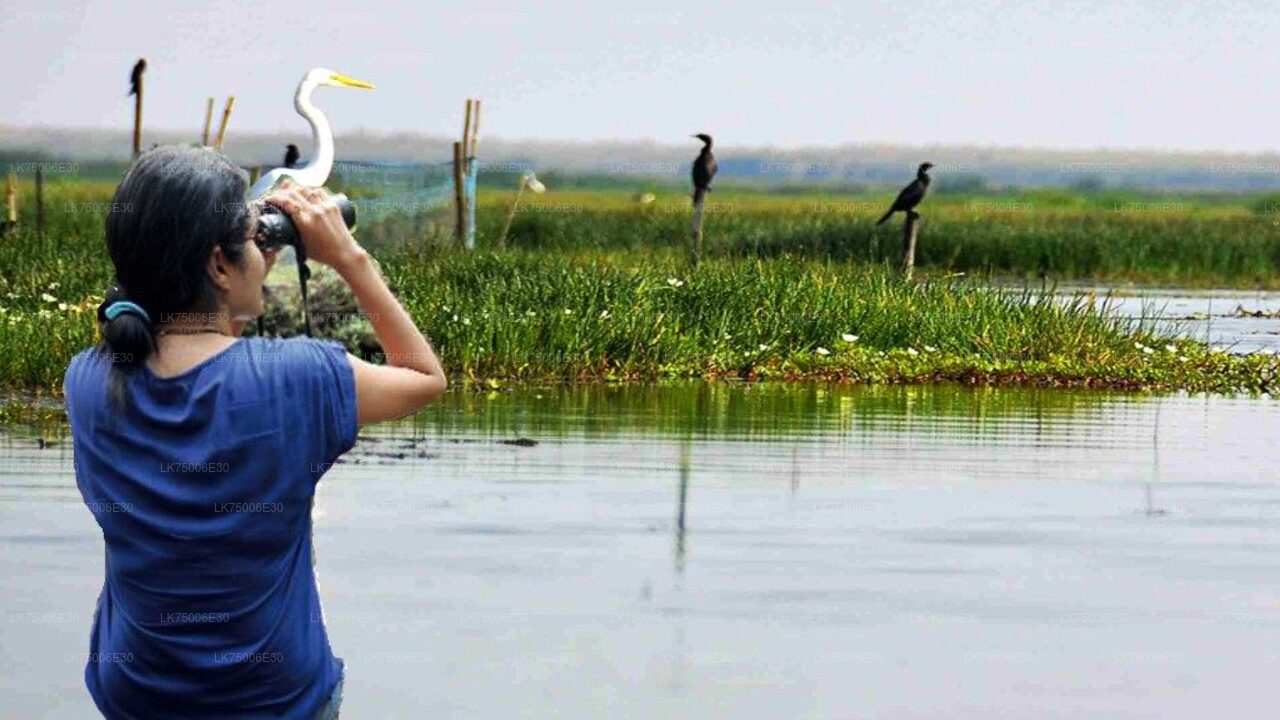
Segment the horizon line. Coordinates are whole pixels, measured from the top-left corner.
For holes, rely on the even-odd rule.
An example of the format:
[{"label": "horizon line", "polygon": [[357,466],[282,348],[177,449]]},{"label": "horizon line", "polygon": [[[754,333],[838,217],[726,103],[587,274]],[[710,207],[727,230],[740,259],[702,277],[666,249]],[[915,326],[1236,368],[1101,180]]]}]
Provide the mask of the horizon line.
[{"label": "horizon line", "polygon": [[[916,150],[923,152],[933,150],[1007,153],[1037,153],[1053,155],[1087,154],[1094,155],[1128,155],[1210,157],[1216,156],[1253,157],[1280,156],[1280,149],[1247,151],[1222,149],[1184,149],[1154,146],[1098,146],[1086,147],[1035,145],[1000,145],[973,143],[902,143],[879,140],[853,141],[842,143],[786,146],[752,143],[735,144],[716,137],[716,147],[721,150],[731,149],[734,154],[749,152],[772,152],[799,153],[859,148],[901,151]],[[649,137],[596,139],[486,136],[482,134],[479,140],[507,145],[562,145],[584,147],[603,145],[651,145],[674,149],[685,147],[682,143]],[[102,125],[37,124],[31,125],[0,122],[0,131],[85,133],[117,133],[127,138],[133,129]],[[381,138],[392,138],[398,136],[414,136],[448,143],[457,138],[412,129],[390,130],[356,126],[342,135]],[[235,133],[245,137],[262,138],[295,134],[309,138],[309,131],[304,129],[297,131],[279,129],[275,130],[240,130]],[[199,134],[198,129],[182,127],[154,127],[143,131],[166,135]],[[0,144],[11,144],[15,138],[4,138],[0,132]]]}]

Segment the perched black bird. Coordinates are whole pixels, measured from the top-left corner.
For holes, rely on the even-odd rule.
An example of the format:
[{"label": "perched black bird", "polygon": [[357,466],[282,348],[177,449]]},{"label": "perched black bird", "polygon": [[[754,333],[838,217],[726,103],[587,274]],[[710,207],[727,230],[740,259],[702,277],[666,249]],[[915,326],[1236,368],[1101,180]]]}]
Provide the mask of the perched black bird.
[{"label": "perched black bird", "polygon": [[141,82],[143,73],[145,72],[147,65],[145,58],[140,58],[135,64],[132,70],[130,78],[130,90],[128,96],[137,95]]},{"label": "perched black bird", "polygon": [[299,159],[299,148],[294,144],[288,144],[286,150],[283,162],[283,167],[288,168],[295,168]]},{"label": "perched black bird", "polygon": [[695,205],[701,202],[705,196],[711,189],[710,184],[717,171],[718,167],[712,151],[712,137],[706,134],[699,134],[691,136],[702,141],[704,146],[694,162],[692,168],[692,177],[694,188],[693,201]]},{"label": "perched black bird", "polygon": [[925,197],[931,181],[927,171],[933,167],[933,163],[925,162],[919,166],[916,179],[906,186],[899,194],[888,211],[878,220],[877,226],[886,222],[893,213],[901,211],[911,215],[915,208]]}]

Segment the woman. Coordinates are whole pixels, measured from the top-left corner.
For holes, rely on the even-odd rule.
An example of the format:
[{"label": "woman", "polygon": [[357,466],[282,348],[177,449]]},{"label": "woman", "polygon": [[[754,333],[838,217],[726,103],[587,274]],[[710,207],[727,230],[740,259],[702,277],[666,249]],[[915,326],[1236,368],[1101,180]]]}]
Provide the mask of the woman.
[{"label": "woman", "polygon": [[246,205],[247,175],[214,149],[163,146],[141,155],[117,188],[104,237],[118,280],[99,309],[101,344],[74,357],[63,379],[79,489],[104,534],[106,569],[93,626],[84,680],[98,708],[107,718],[336,718],[344,665],[330,650],[313,571],[310,509],[316,483],[335,459],[354,445],[358,426],[412,414],[445,392],[446,380],[436,354],[385,284],[367,252],[358,245],[324,190],[286,185],[263,199],[290,214],[310,259],[333,267],[350,287],[386,353],[388,366],[365,363],[331,340],[240,337],[245,324],[263,312],[262,284],[276,256],[254,242],[260,205]]}]

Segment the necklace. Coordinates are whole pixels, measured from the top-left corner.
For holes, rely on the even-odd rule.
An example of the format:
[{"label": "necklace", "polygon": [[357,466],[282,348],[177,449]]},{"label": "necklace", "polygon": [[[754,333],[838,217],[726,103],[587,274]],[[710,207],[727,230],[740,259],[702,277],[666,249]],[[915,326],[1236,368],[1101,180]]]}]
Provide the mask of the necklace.
[{"label": "necklace", "polygon": [[191,335],[205,333],[213,333],[224,334],[219,328],[207,328],[168,328],[159,330],[156,335]]}]

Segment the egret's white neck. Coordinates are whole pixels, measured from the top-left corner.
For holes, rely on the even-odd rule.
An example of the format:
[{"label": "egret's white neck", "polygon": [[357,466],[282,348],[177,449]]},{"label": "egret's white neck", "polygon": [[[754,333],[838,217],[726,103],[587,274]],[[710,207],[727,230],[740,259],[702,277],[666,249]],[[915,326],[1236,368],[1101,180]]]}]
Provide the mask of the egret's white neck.
[{"label": "egret's white neck", "polygon": [[334,160],[334,148],[331,128],[324,113],[310,101],[311,91],[299,93],[295,105],[297,112],[309,121],[312,129],[313,155],[306,167],[308,174],[322,179],[316,185],[322,184],[331,171]]}]

